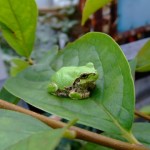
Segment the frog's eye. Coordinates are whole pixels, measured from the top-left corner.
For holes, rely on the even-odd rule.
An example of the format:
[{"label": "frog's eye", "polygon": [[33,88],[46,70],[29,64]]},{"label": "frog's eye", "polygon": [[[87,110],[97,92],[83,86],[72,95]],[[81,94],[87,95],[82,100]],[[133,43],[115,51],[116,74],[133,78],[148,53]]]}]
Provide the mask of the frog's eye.
[{"label": "frog's eye", "polygon": [[86,79],[88,76],[88,74],[83,74],[79,77],[82,79]]}]

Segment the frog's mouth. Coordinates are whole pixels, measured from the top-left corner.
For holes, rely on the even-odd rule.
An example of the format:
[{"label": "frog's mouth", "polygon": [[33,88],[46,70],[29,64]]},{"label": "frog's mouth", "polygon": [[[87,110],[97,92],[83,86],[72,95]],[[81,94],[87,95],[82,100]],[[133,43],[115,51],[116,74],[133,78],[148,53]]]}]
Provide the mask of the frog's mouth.
[{"label": "frog's mouth", "polygon": [[98,78],[99,77],[98,74],[94,73],[89,75],[88,80],[90,82],[95,82]]}]

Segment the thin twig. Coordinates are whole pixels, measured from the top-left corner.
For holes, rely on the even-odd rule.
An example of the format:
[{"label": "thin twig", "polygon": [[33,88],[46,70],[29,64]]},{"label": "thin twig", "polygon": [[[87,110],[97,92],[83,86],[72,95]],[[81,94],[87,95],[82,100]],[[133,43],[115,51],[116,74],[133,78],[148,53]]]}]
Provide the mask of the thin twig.
[{"label": "thin twig", "polygon": [[[102,145],[108,147],[120,150],[148,150],[147,148],[142,145],[139,145],[131,144],[114,139],[108,137],[95,133],[94,133],[74,126],[70,128],[70,129],[75,131],[77,136],[75,137],[78,139],[79,139],[91,142]],[[67,124],[60,122],[62,121],[57,121],[51,118],[49,118],[47,117],[34,112],[23,108],[19,106],[9,103],[3,100],[0,100],[0,108],[2,109],[6,109],[15,111],[20,112],[25,114],[30,115],[40,120],[49,126],[53,128],[61,128],[66,126]]]},{"label": "thin twig", "polygon": [[149,121],[150,121],[150,116],[138,111],[139,110],[135,110],[134,114],[135,112],[135,116],[136,115]]}]

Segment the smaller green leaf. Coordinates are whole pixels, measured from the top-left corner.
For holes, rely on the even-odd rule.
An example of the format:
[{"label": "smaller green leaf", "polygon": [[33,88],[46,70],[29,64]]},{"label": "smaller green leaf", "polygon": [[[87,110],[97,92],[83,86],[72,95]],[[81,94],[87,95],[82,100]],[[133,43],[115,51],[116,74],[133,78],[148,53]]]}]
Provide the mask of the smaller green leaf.
[{"label": "smaller green leaf", "polygon": [[42,132],[52,130],[48,126],[34,118],[30,116],[25,115],[20,113],[6,110],[0,110],[0,146],[1,150],[5,150],[7,148],[12,146],[20,141],[29,137],[34,134],[36,134]]},{"label": "smaller green leaf", "polygon": [[136,68],[136,71],[139,72],[145,72],[150,71],[150,64],[146,65],[145,66]]},{"label": "smaller green leaf", "polygon": [[12,60],[12,66],[10,72],[11,76],[15,76],[20,72],[27,68],[29,65],[29,63],[28,62],[18,58],[16,58]]},{"label": "smaller green leaf", "polygon": [[11,103],[16,104],[18,103],[20,99],[17,97],[13,95],[9,92],[3,87],[0,92],[0,99],[4,100]]},{"label": "smaller green leaf", "polygon": [[89,17],[89,16],[95,12],[99,9],[101,8],[110,2],[112,1],[110,0],[86,0],[86,2],[83,10],[82,17],[82,25],[84,25],[86,21]]},{"label": "smaller green leaf", "polygon": [[10,146],[10,147],[6,149],[9,150],[43,150],[41,149],[46,150],[54,150],[60,141],[63,136],[64,132],[64,129],[56,129],[54,130],[46,131],[39,133],[31,135],[30,137],[20,141],[20,142],[17,143],[12,146]]},{"label": "smaller green leaf", "polygon": [[0,146],[1,150],[43,150],[41,149],[48,150],[54,150],[56,146],[57,146],[59,142],[65,135],[67,131],[67,126],[66,128],[58,129],[55,130],[49,127],[40,121],[30,116],[16,112],[5,110],[0,110]]},{"label": "smaller green leaf", "polygon": [[136,71],[139,72],[143,72],[150,71],[150,40],[148,41],[147,41],[145,45],[141,48],[136,57],[137,61]]},{"label": "smaller green leaf", "polygon": [[14,0],[0,0],[0,24],[3,35],[6,40],[15,51],[19,54],[26,57],[29,57],[33,49],[37,21],[37,15],[38,13],[36,4],[34,0],[20,0],[22,1]]}]

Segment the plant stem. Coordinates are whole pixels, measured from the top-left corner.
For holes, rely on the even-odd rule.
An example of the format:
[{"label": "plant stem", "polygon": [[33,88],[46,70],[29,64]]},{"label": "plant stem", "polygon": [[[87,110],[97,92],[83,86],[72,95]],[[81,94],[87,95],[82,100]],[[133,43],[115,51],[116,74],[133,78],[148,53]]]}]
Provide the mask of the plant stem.
[{"label": "plant stem", "polygon": [[134,113],[136,113],[134,114],[145,119],[149,121],[150,121],[150,116],[136,110],[135,111]]},{"label": "plant stem", "polygon": [[[102,145],[108,147],[120,150],[147,150],[149,149],[143,146],[144,145],[135,144],[131,144],[114,139],[108,137],[95,133],[73,126],[74,127],[70,127],[70,130],[72,130],[76,132],[76,138],[87,141]],[[3,100],[0,100],[0,108],[2,109],[6,109],[15,111],[20,112],[25,114],[30,115],[38,119],[43,122],[49,126],[53,128],[60,128],[65,127],[68,125],[64,123],[63,122],[54,120],[55,119],[49,118],[47,117],[34,112],[23,108],[19,106],[9,103]]]}]

